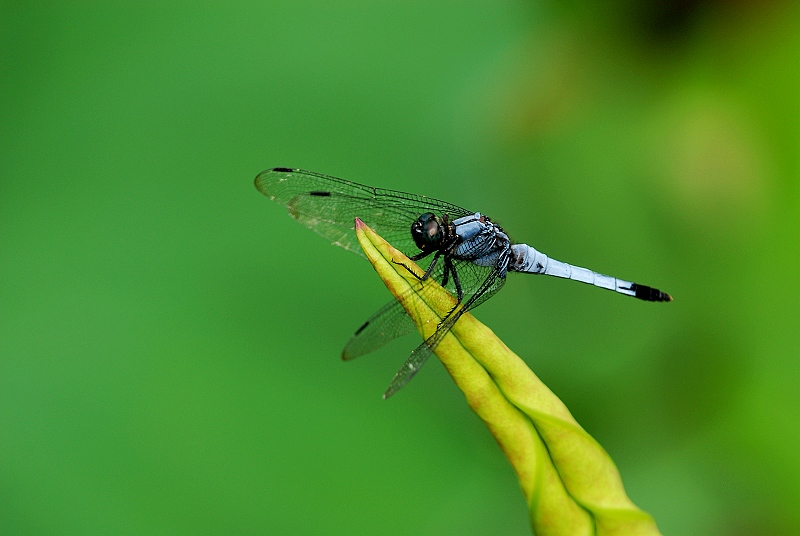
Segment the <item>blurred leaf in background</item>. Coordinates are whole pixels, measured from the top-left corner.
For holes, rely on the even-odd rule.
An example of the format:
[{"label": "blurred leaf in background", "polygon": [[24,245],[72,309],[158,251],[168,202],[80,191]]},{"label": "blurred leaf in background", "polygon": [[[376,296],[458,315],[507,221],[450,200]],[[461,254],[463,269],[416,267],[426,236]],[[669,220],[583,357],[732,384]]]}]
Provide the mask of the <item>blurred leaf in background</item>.
[{"label": "blurred leaf in background", "polygon": [[318,239],[252,189],[252,176],[268,166],[296,166],[366,183],[434,196],[489,214],[514,236],[559,259],[665,288],[677,299],[667,311],[557,279],[517,278],[477,315],[522,356],[617,462],[631,500],[652,514],[665,534],[800,534],[800,388],[800,250],[800,9],[791,1],[617,2],[538,2],[246,2],[212,5],[4,2],[0,10],[0,534],[274,533],[279,534],[528,534],[527,514],[511,469],[440,367],[433,366],[387,404],[380,400],[381,389],[405,357],[406,340],[352,364],[337,359],[346,338],[386,297],[367,263]]}]

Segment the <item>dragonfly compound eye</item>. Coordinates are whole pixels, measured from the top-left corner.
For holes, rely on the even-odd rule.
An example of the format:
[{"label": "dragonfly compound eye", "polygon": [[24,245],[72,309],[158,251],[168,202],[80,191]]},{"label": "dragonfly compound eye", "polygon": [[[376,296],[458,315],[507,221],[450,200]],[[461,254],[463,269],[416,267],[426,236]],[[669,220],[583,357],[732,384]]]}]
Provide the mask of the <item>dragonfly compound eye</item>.
[{"label": "dragonfly compound eye", "polygon": [[413,223],[411,227],[411,234],[416,244],[421,250],[426,251],[435,249],[442,243],[442,230],[439,222],[434,213],[424,213],[417,218]]}]

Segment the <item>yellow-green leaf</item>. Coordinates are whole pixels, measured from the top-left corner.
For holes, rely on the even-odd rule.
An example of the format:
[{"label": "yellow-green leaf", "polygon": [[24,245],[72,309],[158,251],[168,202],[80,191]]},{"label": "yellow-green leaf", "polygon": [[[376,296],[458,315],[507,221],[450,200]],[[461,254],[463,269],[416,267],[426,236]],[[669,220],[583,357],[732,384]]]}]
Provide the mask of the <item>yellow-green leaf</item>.
[{"label": "yellow-green leaf", "polygon": [[[523,492],[528,502],[533,530],[539,536],[566,535],[633,535],[650,536],[660,534],[652,517],[635,506],[625,493],[618,470],[607,453],[577,422],[566,407],[510,349],[488,328],[466,312],[436,348],[435,353],[465,396],[468,404],[487,426],[516,471]],[[403,265],[422,273],[412,261],[390,245],[363,223],[356,220],[356,231],[359,243],[378,274],[415,322],[422,336],[426,338],[432,334],[441,318],[456,304],[455,299],[432,278],[420,283]]]}]

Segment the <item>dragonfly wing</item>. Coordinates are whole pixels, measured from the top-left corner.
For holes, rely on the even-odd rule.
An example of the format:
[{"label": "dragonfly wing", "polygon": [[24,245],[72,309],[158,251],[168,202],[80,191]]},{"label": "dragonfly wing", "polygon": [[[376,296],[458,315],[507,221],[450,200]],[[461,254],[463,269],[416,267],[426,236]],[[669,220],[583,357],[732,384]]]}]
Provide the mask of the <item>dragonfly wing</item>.
[{"label": "dragonfly wing", "polygon": [[286,206],[292,216],[306,226],[329,240],[333,243],[357,254],[364,256],[354,234],[354,219],[358,217],[396,247],[411,256],[418,251],[411,236],[410,227],[420,214],[431,211],[439,215],[447,214],[453,219],[468,215],[472,212],[447,202],[419,195],[372,187],[317,173],[297,169],[273,168],[260,173],[255,180],[256,188],[269,198]]},{"label": "dragonfly wing", "polygon": [[[420,299],[413,295],[427,296],[426,287],[421,283],[415,283],[397,299],[393,299],[382,307],[374,314],[355,332],[346,345],[342,354],[343,360],[350,360],[373,351],[401,336],[415,330],[415,324],[402,306],[406,301]],[[443,274],[443,263],[438,263],[431,274],[432,280],[441,281]],[[399,267],[402,271],[405,268]],[[432,301],[432,297],[427,299]]]},{"label": "dragonfly wing", "polygon": [[[349,225],[339,218],[337,213],[337,206],[321,201],[317,198],[304,193],[293,198],[287,206],[290,215],[306,227],[327,239],[333,244],[365,258],[365,254],[359,244],[355,233],[354,218],[350,220]],[[411,236],[408,228],[404,234]],[[396,231],[389,233],[399,235]]]},{"label": "dragonfly wing", "polygon": [[342,359],[350,360],[373,351],[393,340],[414,330],[415,325],[399,301],[393,299],[373,315],[355,332],[346,345],[342,353]]},{"label": "dragonfly wing", "polygon": [[469,298],[456,308],[451,310],[439,323],[434,333],[413,351],[395,375],[383,396],[384,400],[391,396],[408,383],[421,368],[445,336],[464,313],[476,307],[485,301],[500,289],[505,281],[494,268],[490,268],[482,283]]},{"label": "dragonfly wing", "polygon": [[395,375],[386,391],[383,395],[383,399],[387,399],[408,383],[424,364],[433,352],[432,348],[428,346],[426,341],[416,348],[407,359]]}]

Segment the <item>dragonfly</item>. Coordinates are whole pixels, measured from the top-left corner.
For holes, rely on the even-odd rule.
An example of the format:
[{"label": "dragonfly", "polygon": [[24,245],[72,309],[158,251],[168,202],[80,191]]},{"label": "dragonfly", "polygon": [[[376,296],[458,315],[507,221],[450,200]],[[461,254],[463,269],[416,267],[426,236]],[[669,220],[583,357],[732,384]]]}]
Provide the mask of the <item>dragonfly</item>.
[{"label": "dragonfly", "polygon": [[[420,282],[431,278],[441,284],[455,300],[455,306],[442,306],[440,310],[449,310],[439,321],[433,333],[413,351],[392,380],[383,397],[388,398],[409,382],[424,364],[459,318],[497,293],[505,282],[508,271],[553,276],[581,282],[650,302],[673,301],[669,294],[654,288],[609,276],[553,259],[526,244],[512,242],[504,230],[487,216],[435,198],[368,186],[319,173],[292,168],[276,167],[260,172],[255,179],[255,187],[270,199],[286,206],[290,215],[302,224],[337,245],[365,258],[354,231],[357,217],[424,270],[420,275],[411,267],[404,265]],[[398,300],[392,299],[359,327],[343,349],[342,359],[349,360],[376,350],[391,341],[414,330],[415,325]]]}]

